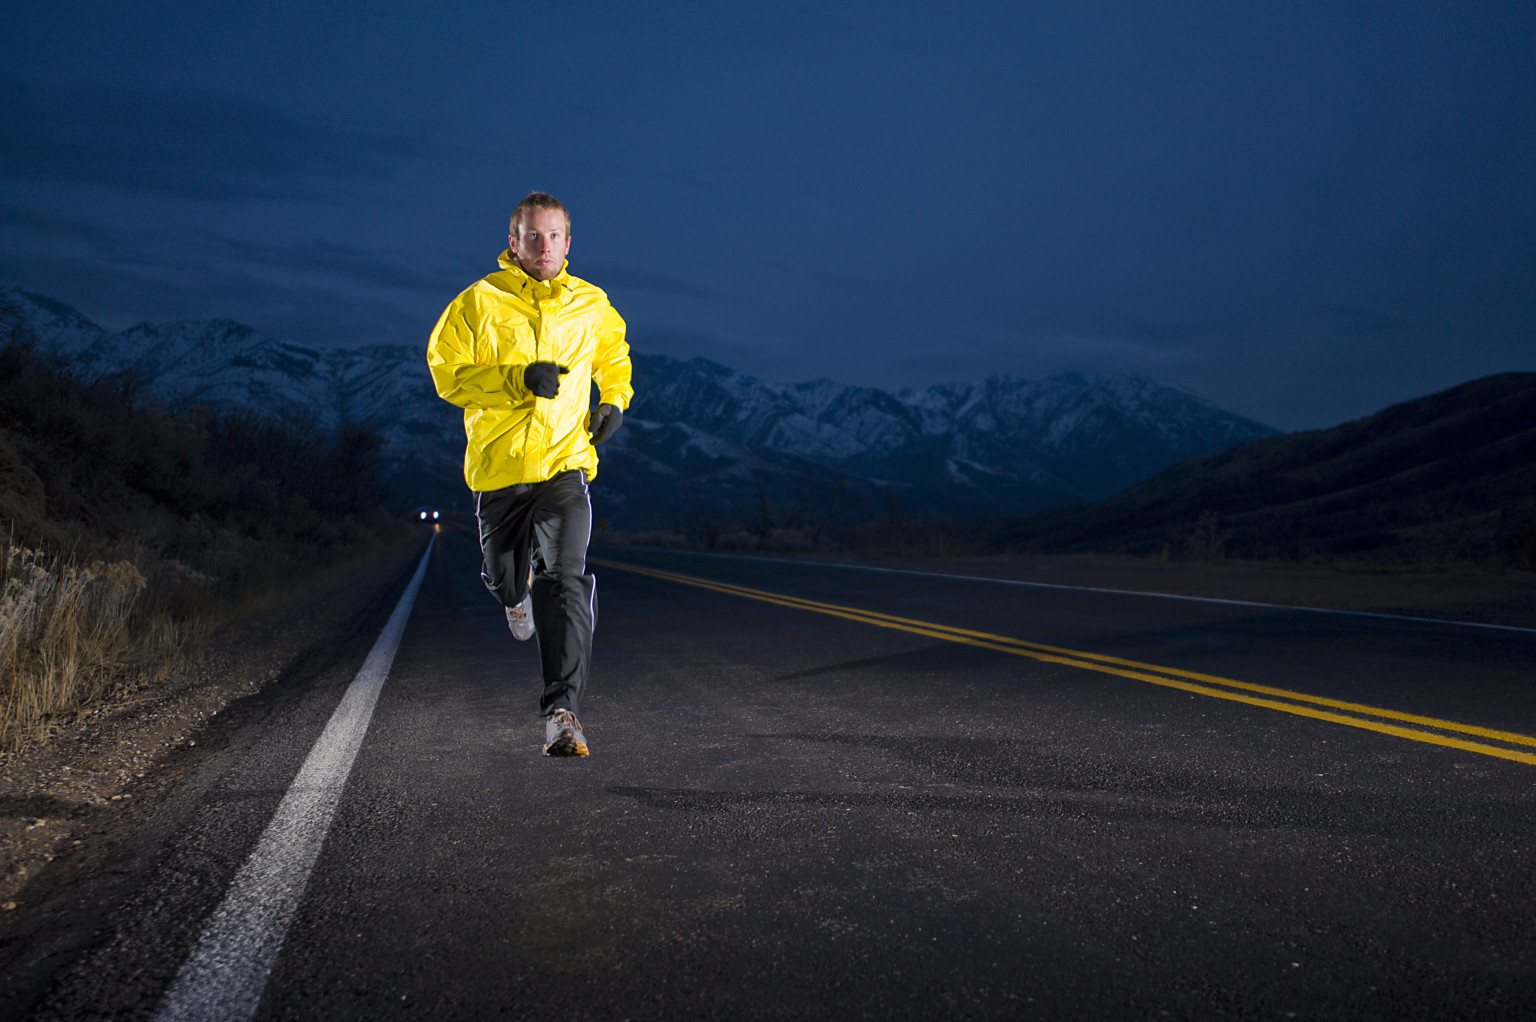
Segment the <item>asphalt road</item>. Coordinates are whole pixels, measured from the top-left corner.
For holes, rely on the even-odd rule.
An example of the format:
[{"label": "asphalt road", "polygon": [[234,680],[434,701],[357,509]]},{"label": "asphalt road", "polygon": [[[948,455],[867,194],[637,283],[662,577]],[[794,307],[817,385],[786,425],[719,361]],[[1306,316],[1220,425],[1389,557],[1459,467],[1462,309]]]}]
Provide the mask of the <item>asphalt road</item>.
[{"label": "asphalt road", "polygon": [[[1536,743],[1536,634],[653,551],[612,551],[598,568],[599,634],[584,726],[594,754],[584,761],[542,757],[535,645],[514,643],[478,580],[473,536],[444,528],[327,834],[261,996],[256,1018],[1217,1018],[1388,1019],[1515,1018],[1536,1012]],[[340,638],[334,664],[228,727],[219,745],[82,907],[90,938],[58,964],[35,1018],[151,1018],[358,670],[390,608],[381,606],[368,634]]]}]

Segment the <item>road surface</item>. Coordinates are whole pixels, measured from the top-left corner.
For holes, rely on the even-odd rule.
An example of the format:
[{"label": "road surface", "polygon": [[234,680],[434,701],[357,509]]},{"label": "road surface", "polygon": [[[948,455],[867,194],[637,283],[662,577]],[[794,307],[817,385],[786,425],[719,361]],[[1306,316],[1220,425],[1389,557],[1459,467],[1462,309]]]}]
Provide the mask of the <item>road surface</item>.
[{"label": "road surface", "polygon": [[[357,679],[392,607],[382,606],[365,635],[338,637],[338,657],[313,677],[269,695],[261,713],[233,713],[206,739],[219,745],[60,926],[78,934],[16,1010],[51,1019],[196,1017],[203,1008],[263,1019],[410,1018],[1514,1018],[1536,1007],[1536,633],[663,551],[601,552],[596,666],[583,721],[594,754],[584,761],[541,756],[535,645],[514,643],[480,582],[473,534],[447,525],[439,533],[390,665],[308,864],[243,868],[292,802],[294,779]],[[249,916],[264,934],[205,937],[239,877],[274,904],[268,883],[297,885],[288,917]],[[190,1002],[166,998],[192,959],[207,982]],[[271,969],[230,962],[267,940]]]}]

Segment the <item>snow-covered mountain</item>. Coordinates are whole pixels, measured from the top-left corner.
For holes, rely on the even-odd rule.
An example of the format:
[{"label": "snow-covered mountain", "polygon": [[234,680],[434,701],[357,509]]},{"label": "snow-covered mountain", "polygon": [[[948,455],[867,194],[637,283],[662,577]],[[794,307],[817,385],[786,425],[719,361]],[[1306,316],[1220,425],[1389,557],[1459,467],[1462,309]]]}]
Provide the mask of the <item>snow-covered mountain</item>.
[{"label": "snow-covered mountain", "polygon": [[[1134,377],[1059,376],[1039,381],[997,375],[977,384],[952,384],[895,393],[823,380],[797,384],[769,383],[702,359],[683,360],[635,353],[636,398],[622,429],[603,450],[596,512],[619,526],[635,528],[685,524],[692,518],[913,514],[995,517],[1112,495],[1185,458],[1229,448],[1276,431],[1218,408],[1190,392]],[[225,320],[143,324],[113,335],[60,302],[15,290],[4,292],[1,337],[28,340],[69,359],[87,374],[132,373],[148,396],[168,406],[248,407],[333,429],[348,424],[371,426],[383,437],[389,481],[407,503],[462,504],[462,416],[433,392],[421,348],[405,346],[317,349],[291,344]]]},{"label": "snow-covered mountain", "polygon": [[680,423],[749,449],[771,449],[842,471],[913,485],[940,478],[961,485],[975,474],[988,479],[999,472],[1075,499],[1094,499],[1114,493],[1183,458],[1228,448],[1275,431],[1223,411],[1193,393],[1140,378],[1063,375],[1040,381],[998,375],[979,384],[945,385],[894,393],[822,380],[794,385],[767,383],[699,358],[688,362],[638,355],[635,364],[646,385],[638,390],[632,414],[650,421]]},{"label": "snow-covered mountain", "polygon": [[181,321],[157,325],[140,324],[113,335],[62,302],[16,290],[0,292],[0,343],[16,338],[61,355],[87,376],[130,373],[145,395],[173,410],[200,405],[216,409],[245,408],[331,430],[350,425],[368,426],[382,437],[386,479],[405,502],[451,504],[462,495],[462,413],[436,398],[421,350],[407,346],[313,349],[267,336],[229,320]]}]

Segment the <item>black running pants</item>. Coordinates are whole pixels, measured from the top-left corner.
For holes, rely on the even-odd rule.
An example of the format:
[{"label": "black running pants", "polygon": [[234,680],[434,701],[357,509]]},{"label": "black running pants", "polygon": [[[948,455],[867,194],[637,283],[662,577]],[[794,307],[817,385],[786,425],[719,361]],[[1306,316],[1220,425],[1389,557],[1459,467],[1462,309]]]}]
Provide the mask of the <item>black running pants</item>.
[{"label": "black running pants", "polygon": [[541,482],[522,484],[475,494],[483,561],[482,576],[485,585],[503,606],[515,606],[525,595],[530,566],[533,570],[532,609],[545,686],[540,702],[540,715],[547,716],[559,707],[579,713],[581,697],[588,678],[596,614],[594,577],[585,571],[592,517],[585,471],[572,469]]}]

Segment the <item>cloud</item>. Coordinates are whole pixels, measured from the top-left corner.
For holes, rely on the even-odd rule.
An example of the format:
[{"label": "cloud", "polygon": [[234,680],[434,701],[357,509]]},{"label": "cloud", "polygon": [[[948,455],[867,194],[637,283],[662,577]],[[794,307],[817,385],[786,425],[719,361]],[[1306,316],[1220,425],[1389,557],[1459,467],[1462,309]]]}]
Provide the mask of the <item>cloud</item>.
[{"label": "cloud", "polygon": [[1422,321],[1414,320],[1381,310],[1340,304],[1330,304],[1319,307],[1326,320],[1337,327],[1345,335],[1357,337],[1375,337],[1399,335],[1414,332],[1425,325]]},{"label": "cloud", "polygon": [[676,324],[652,322],[643,319],[638,322],[632,322],[629,329],[631,344],[638,337],[643,337],[645,350],[650,353],[663,354],[678,358],[705,357],[715,361],[724,361],[720,352],[734,345],[714,332]]},{"label": "cloud", "polygon": [[76,240],[93,241],[100,239],[102,235],[101,227],[76,218],[65,217],[12,205],[0,205],[0,224],[10,227],[17,227],[44,234],[58,235]]},{"label": "cloud", "polygon": [[339,279],[353,285],[423,292],[450,297],[476,277],[488,271],[477,262],[468,270],[459,259],[441,260],[437,266],[423,267],[418,253],[415,261],[389,258],[372,249],[322,240],[293,244],[260,243],[217,236],[208,236],[198,240],[195,246],[210,255],[221,254],[232,261],[281,270],[287,273],[320,275]]},{"label": "cloud", "polygon": [[303,118],[251,98],[79,83],[57,86],[0,77],[0,116],[8,126],[0,147],[0,175],[14,179],[93,184],[142,193],[204,199],[324,197],[345,183],[390,177],[398,161],[440,154],[421,132],[363,124],[333,124]]},{"label": "cloud", "polygon": [[959,333],[922,345],[913,345],[890,353],[885,366],[893,377],[950,382],[970,377],[979,378],[992,372],[1008,372],[1029,376],[1052,375],[1065,372],[1081,372],[1106,375],[1166,373],[1198,361],[1197,351],[1183,345],[1112,334],[1074,333],[1031,334],[999,329],[989,335],[982,333]]},{"label": "cloud", "polygon": [[606,290],[628,289],[649,291],[669,295],[692,297],[712,297],[714,292],[685,280],[647,269],[610,263],[584,261],[574,268],[576,275]]},{"label": "cloud", "polygon": [[[22,261],[0,251],[0,279],[73,306],[108,329],[117,330],[142,321],[225,318],[242,322],[270,335],[303,344],[324,347],[385,343],[423,345],[434,318],[447,299],[434,305],[396,300],[390,296],[339,287],[309,278],[276,281],[272,274],[252,272],[248,265],[195,259],[123,262],[104,273],[99,259],[69,255],[34,256]],[[208,295],[219,295],[218,303],[210,303]]]},{"label": "cloud", "polygon": [[664,355],[683,360],[699,357],[764,380],[778,382],[797,382],[828,376],[849,382],[855,377],[840,374],[843,368],[825,360],[808,358],[805,352],[777,344],[766,344],[741,336],[732,336],[703,327],[643,316],[630,318],[628,338],[632,352]]},{"label": "cloud", "polygon": [[786,276],[801,281],[809,282],[837,290],[851,292],[866,292],[872,290],[874,286],[872,279],[862,275],[835,271],[819,266],[814,272],[808,273],[804,266],[798,266],[786,260],[767,260],[766,265]]},{"label": "cloud", "polygon": [[1172,365],[1185,363],[1193,359],[1193,353],[1184,347],[1172,347],[1121,336],[1101,336],[1074,334],[1058,335],[1036,338],[1031,342],[1039,358],[1059,362],[1077,362],[1092,366],[1135,366]]},{"label": "cloud", "polygon": [[322,240],[289,243],[265,242],[210,233],[165,230],[119,234],[83,220],[13,205],[0,205],[0,224],[36,235],[43,243],[26,244],[13,237],[0,244],[0,251],[34,263],[48,254],[94,255],[103,265],[118,268],[130,265],[143,272],[179,274],[200,267],[219,267],[251,274],[269,270],[288,279],[306,279],[314,286],[323,277],[353,290],[403,291],[435,296],[450,296],[487,271],[481,260],[471,260],[448,253],[428,254],[417,251],[394,257],[376,249]]}]

